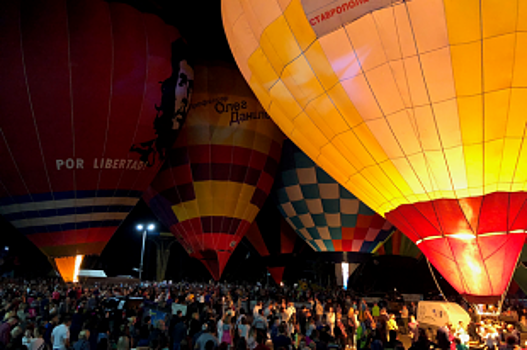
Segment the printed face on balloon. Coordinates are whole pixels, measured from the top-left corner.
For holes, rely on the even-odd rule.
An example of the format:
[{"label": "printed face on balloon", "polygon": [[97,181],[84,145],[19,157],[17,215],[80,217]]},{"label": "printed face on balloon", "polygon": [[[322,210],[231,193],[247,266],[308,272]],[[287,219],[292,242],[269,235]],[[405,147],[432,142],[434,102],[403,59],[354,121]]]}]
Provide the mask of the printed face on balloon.
[{"label": "printed face on balloon", "polygon": [[[102,156],[90,159],[82,158],[55,159],[56,170],[72,170],[93,169],[116,170],[143,170],[160,165],[165,158],[166,152],[173,144],[188,114],[193,87],[193,70],[188,61],[186,44],[181,38],[172,43],[171,73],[167,78],[159,82],[160,86],[156,98],[159,102],[154,104],[155,117],[150,133],[152,138],[145,141],[133,142],[128,151],[120,156],[111,156],[111,149],[106,152],[106,157]],[[148,134],[138,123],[138,139]]]}]

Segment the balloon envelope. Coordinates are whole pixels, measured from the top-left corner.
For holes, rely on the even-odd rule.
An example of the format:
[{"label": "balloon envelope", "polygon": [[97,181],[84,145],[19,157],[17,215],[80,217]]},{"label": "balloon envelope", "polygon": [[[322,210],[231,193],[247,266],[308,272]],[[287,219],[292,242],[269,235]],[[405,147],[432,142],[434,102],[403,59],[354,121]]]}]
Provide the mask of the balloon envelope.
[{"label": "balloon envelope", "polygon": [[231,254],[245,234],[264,203],[271,189],[279,160],[283,136],[279,129],[266,114],[235,67],[220,62],[196,66],[196,87],[188,120],[163,167],[143,197],[152,210],[177,238],[190,255],[202,261],[215,279],[219,279]]},{"label": "balloon envelope", "polygon": [[262,258],[263,262],[277,285],[282,282],[285,269],[290,265],[294,263],[294,259],[301,253],[306,246],[290,225],[286,222],[280,213],[276,208],[273,201],[267,202],[271,205],[266,204],[262,209],[249,229],[245,237],[248,241]]},{"label": "balloon envelope", "polygon": [[278,203],[278,208],[287,221],[306,242],[316,251],[369,253],[388,237],[393,228],[392,224],[369,208],[341,185],[334,180],[295,145],[291,141],[285,140],[283,148],[280,169],[275,186]]},{"label": "balloon envelope", "polygon": [[374,249],[373,253],[380,255],[392,255],[409,257],[418,259],[422,254],[418,247],[407,237],[399,230],[395,230],[386,240],[382,242]]},{"label": "balloon envelope", "polygon": [[285,134],[334,178],[374,210],[386,217],[416,243],[447,280],[462,294],[474,301],[496,301],[508,284],[525,237],[527,226],[527,192],[527,150],[524,146],[527,102],[527,66],[526,3],[522,1],[499,2],[487,1],[421,0],[403,1],[381,0],[338,2],[331,1],[287,0],[276,2],[241,0],[222,0],[222,11],[225,29],[233,53],[242,72],[263,105]]},{"label": "balloon envelope", "polygon": [[[0,102],[2,113],[0,125],[0,213],[47,255],[66,280],[71,280],[77,262],[75,256],[100,253],[118,226],[138,200],[159,169],[167,144],[172,143],[187,113],[192,83],[192,69],[188,66],[186,45],[176,29],[152,14],[143,13],[126,4],[98,0],[66,2],[56,0],[2,1],[0,8]],[[159,128],[162,123],[171,125],[167,128]]]}]

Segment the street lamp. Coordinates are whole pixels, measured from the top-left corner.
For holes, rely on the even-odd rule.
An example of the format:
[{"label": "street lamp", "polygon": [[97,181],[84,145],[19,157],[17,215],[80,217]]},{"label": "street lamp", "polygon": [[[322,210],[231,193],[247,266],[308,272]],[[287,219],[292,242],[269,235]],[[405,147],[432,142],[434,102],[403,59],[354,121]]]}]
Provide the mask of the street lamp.
[{"label": "street lamp", "polygon": [[139,224],[135,228],[139,231],[143,231],[142,244],[141,254],[141,258],[139,270],[139,279],[142,280],[143,265],[144,257],[145,244],[147,235],[147,231],[152,231],[155,229],[155,225],[151,223],[147,225]]}]

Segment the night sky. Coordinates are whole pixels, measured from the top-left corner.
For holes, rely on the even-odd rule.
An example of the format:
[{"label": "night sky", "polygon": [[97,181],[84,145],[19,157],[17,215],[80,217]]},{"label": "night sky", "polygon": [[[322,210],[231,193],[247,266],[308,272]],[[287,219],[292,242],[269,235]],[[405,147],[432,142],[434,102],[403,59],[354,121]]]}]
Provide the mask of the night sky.
[{"label": "night sky", "polygon": [[[220,0],[195,1],[171,0],[133,0],[127,1],[143,11],[157,13],[167,22],[176,26],[187,41],[195,59],[217,60],[234,62],[226,40],[222,25]],[[118,229],[100,257],[86,257],[82,268],[104,269],[109,276],[124,275],[138,276],[133,269],[139,266],[141,247],[141,233],[136,230],[137,223],[156,223],[158,232],[168,232],[167,228],[162,227],[142,199]],[[397,287],[401,290],[406,287],[409,292],[436,290],[424,260],[417,262],[399,261],[383,258],[376,260],[372,259],[354,275],[353,284],[366,292],[370,288],[388,289]],[[0,273],[14,269],[17,275],[32,277],[52,275],[53,271],[45,256],[30,242],[4,219],[0,217],[0,253],[4,246],[9,246],[9,252],[4,251],[0,266]],[[245,238],[234,252],[225,269],[222,279],[232,281],[266,281],[266,270],[261,260]],[[185,278],[193,280],[207,281],[211,276],[200,262],[190,257],[179,244],[173,243],[166,278],[180,280]],[[307,248],[286,271],[284,280],[293,283],[300,278],[323,281],[319,277],[333,274],[334,268],[332,264],[325,263],[313,252]],[[150,240],[146,244],[145,261],[145,279],[153,279],[155,275],[155,244]],[[262,210],[265,216],[272,211],[275,205],[270,197]],[[418,284],[411,282],[418,280]]]}]

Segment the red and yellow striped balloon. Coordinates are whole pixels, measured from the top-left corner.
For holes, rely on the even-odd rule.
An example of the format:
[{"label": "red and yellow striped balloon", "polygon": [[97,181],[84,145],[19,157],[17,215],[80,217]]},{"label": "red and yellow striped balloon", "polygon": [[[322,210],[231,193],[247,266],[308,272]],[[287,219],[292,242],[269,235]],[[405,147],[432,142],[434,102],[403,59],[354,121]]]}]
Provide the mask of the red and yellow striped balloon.
[{"label": "red and yellow striped balloon", "polygon": [[203,262],[215,279],[219,279],[231,254],[250,226],[270,192],[279,161],[283,135],[258,102],[235,66],[219,63],[197,65],[195,72],[195,88],[188,120],[161,170],[144,196],[151,209],[174,234],[190,254]]},{"label": "red and yellow striped balloon", "polygon": [[260,101],[285,134],[330,175],[371,208],[383,215],[412,239],[452,285],[461,293],[475,300],[496,300],[507,286],[523,243],[527,226],[527,149],[525,145],[527,116],[527,2],[520,0],[503,1],[485,0],[416,0],[406,1],[384,0],[282,0],[269,2],[264,0],[223,0],[222,7],[225,30],[233,53],[242,72]]}]

